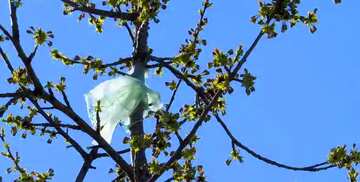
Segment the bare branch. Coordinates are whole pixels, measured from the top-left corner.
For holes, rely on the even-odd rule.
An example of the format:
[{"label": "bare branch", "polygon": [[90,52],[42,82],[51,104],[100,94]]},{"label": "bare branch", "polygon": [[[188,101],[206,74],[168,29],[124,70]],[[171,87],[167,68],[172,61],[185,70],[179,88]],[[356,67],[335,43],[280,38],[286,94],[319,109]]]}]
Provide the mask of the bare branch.
[{"label": "bare branch", "polygon": [[[99,153],[94,157],[97,158],[109,157],[110,156],[106,153]],[[120,154],[124,154],[130,152],[130,149],[125,149],[117,152],[120,156]]]},{"label": "bare branch", "polygon": [[9,59],[6,54],[0,46],[0,54],[4,60],[7,66],[11,73],[15,70],[14,69]]},{"label": "bare branch", "polygon": [[28,60],[29,58],[30,63],[31,62],[36,54],[36,53],[38,49],[39,45],[36,45],[34,49],[30,54]]},{"label": "bare branch", "polygon": [[51,107],[41,107],[41,109],[46,110],[50,110],[55,109],[57,108]]},{"label": "bare branch", "polygon": [[[80,127],[76,125],[66,124],[56,124],[57,127],[65,128],[69,129],[80,130],[82,129]],[[56,127],[53,124],[49,123],[31,123],[32,126],[48,127]],[[42,107],[41,109],[43,109]]]},{"label": "bare branch", "polygon": [[103,66],[104,68],[108,67],[115,66],[128,63],[133,60],[133,57],[129,57],[125,58],[121,58],[117,61],[111,63],[105,64]]},{"label": "bare branch", "polygon": [[131,28],[128,23],[125,23],[124,25],[127,30],[129,35],[131,39],[133,44],[135,44],[135,38],[132,30],[131,29]]},{"label": "bare branch", "polygon": [[6,37],[10,39],[10,41],[14,42],[14,40],[11,34],[10,35],[10,31],[9,33],[5,28],[5,27],[0,24],[0,29],[6,36]]},{"label": "bare branch", "polygon": [[224,122],[219,116],[217,113],[213,113],[218,122],[222,127],[231,140],[232,143],[244,150],[251,155],[256,158],[268,164],[276,166],[281,168],[298,171],[304,171],[315,172],[328,169],[331,168],[336,167],[335,165],[331,165],[326,162],[309,166],[303,167],[295,167],[279,163],[273,160],[267,158],[257,153],[253,150],[252,150],[243,144],[238,140],[236,138],[231,132]]},{"label": "bare branch", "polygon": [[13,40],[19,42],[20,40],[19,29],[17,19],[17,14],[16,10],[17,8],[14,1],[10,0],[9,0],[10,12],[11,21],[12,31],[12,36]]},{"label": "bare branch", "polygon": [[169,102],[167,105],[166,109],[167,113],[170,109],[175,99],[176,94],[181,83],[182,83],[182,79],[179,79],[173,92]]},{"label": "bare branch", "polygon": [[64,101],[67,106],[67,107],[71,108],[71,107],[70,103],[66,94],[62,89],[61,91],[61,95],[62,93],[63,99]]},{"label": "bare branch", "polygon": [[[123,24],[127,30],[133,44],[134,46],[135,44],[135,39],[133,31],[132,32],[131,28],[127,22],[123,22],[125,23]],[[118,12],[122,13],[120,12],[122,12],[120,6],[120,4],[117,8]]]},{"label": "bare branch", "polygon": [[[261,30],[249,48],[245,53],[241,60],[238,63],[233,70],[230,75],[231,79],[234,78],[239,71],[242,67],[245,62],[246,62],[248,58],[259,42],[264,34],[263,30],[262,32]],[[269,20],[268,22],[270,22]]]},{"label": "bare branch", "polygon": [[31,95],[28,95],[27,97],[37,109],[40,114],[55,128],[58,133],[66,139],[79,153],[84,159],[87,157],[87,154],[85,150],[81,147],[79,143],[78,143],[69,135],[49,116],[46,112],[42,110],[40,106],[34,98],[33,99]]},{"label": "bare branch", "polygon": [[9,106],[16,101],[19,97],[20,96],[16,96],[12,98],[11,98],[4,106],[0,107],[0,118],[3,117],[4,113],[8,110]]},{"label": "bare branch", "polygon": [[[179,79],[173,92],[169,102],[167,105],[166,110],[166,112],[170,112],[169,111],[175,99],[175,97],[180,86],[182,82],[182,79]],[[175,131],[175,134],[180,143],[184,142],[183,141],[182,137],[181,136],[178,131]]]},{"label": "bare branch", "polygon": [[0,98],[16,97],[20,96],[22,94],[20,93],[0,93]]},{"label": "bare branch", "polygon": [[90,168],[95,168],[90,164],[96,159],[95,156],[96,156],[98,151],[98,147],[94,148],[93,148],[87,156],[88,157],[84,159],[84,162],[81,168],[75,181],[78,182],[83,182],[85,177],[88,172]]}]

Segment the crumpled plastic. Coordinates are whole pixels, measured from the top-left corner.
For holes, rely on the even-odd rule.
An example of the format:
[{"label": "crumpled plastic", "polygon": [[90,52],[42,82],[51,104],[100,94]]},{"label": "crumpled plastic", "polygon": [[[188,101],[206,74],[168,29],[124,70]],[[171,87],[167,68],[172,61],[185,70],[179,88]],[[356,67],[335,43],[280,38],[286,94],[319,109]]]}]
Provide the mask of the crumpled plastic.
[{"label": "crumpled plastic", "polygon": [[[130,123],[130,116],[143,101],[144,112],[143,116],[144,118],[148,116],[149,111],[155,112],[162,108],[162,105],[160,101],[160,94],[147,87],[142,81],[130,76],[120,76],[117,78],[102,82],[89,92],[90,93],[85,94],[85,99],[87,107],[87,112],[94,128],[97,126],[96,109],[98,101],[100,101],[100,106],[101,112],[99,112],[100,126],[101,129],[100,134],[108,143],[111,143],[112,137],[116,127],[120,123],[122,124],[126,132],[129,133]],[[93,145],[97,143],[93,141]]]}]

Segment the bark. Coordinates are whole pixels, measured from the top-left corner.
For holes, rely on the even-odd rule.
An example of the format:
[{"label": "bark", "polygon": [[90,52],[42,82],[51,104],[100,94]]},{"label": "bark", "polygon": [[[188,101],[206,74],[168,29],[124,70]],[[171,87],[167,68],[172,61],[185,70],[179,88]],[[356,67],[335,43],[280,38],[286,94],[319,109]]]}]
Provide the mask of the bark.
[{"label": "bark", "polygon": [[[148,60],[148,47],[147,43],[148,33],[148,23],[146,22],[136,27],[136,42],[135,42],[133,55],[134,55],[134,63],[132,76],[144,82],[145,82],[146,63]],[[147,181],[150,175],[147,169],[147,162],[145,150],[141,148],[139,152],[132,151],[132,161],[133,165],[134,181],[139,182]],[[143,140],[144,136],[143,118],[144,104],[145,103],[141,103],[138,107],[134,113],[130,117],[131,129],[130,127],[131,138],[138,137],[139,141]]]}]

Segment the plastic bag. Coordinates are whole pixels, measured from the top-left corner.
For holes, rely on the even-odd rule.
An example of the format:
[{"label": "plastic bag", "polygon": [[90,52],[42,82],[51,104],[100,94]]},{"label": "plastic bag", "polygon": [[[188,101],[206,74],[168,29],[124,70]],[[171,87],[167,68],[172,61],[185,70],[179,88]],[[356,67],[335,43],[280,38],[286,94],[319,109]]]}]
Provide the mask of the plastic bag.
[{"label": "plastic bag", "polygon": [[[125,130],[129,133],[130,121],[130,116],[137,108],[142,101],[144,104],[144,118],[147,116],[149,111],[156,111],[162,108],[162,105],[160,101],[160,94],[148,88],[144,83],[137,79],[129,76],[120,76],[120,77],[102,82],[88,93],[85,96],[88,114],[94,128],[96,128],[97,123],[96,116],[96,110],[97,102],[100,101],[101,112],[99,112],[100,124],[101,129],[100,134],[108,143],[111,143],[113,133],[117,125],[120,123],[124,126]],[[92,143],[96,145],[96,142]]]}]

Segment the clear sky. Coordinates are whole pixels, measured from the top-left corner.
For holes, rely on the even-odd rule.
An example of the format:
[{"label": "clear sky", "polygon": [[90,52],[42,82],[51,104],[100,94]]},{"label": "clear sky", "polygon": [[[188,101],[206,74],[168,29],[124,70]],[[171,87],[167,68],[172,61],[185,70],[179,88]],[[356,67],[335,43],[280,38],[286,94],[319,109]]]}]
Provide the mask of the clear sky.
[{"label": "clear sky", "polygon": [[[360,87],[359,39],[358,32],[360,26],[357,19],[360,1],[346,1],[336,7],[331,0],[325,1],[305,1],[301,7],[302,13],[309,9],[318,8],[319,17],[318,32],[311,35],[305,26],[300,25],[284,34],[280,34],[276,39],[263,39],[253,53],[245,66],[256,76],[256,92],[248,98],[240,86],[235,86],[238,90],[228,98],[228,113],[224,118],[231,129],[241,142],[260,153],[274,160],[294,166],[303,166],[325,161],[329,150],[337,145],[359,143],[359,119]],[[28,53],[33,47],[31,37],[24,32],[30,26],[41,27],[45,30],[52,30],[55,34],[54,47],[70,56],[77,54],[94,56],[110,61],[131,55],[131,45],[124,29],[120,29],[111,21],[106,22],[103,35],[96,33],[86,20],[78,23],[75,16],[63,16],[60,0],[34,0],[24,2],[24,6],[19,11],[20,23],[23,43]],[[221,127],[213,120],[200,129],[196,163],[204,165],[208,181],[237,181],[260,182],[266,181],[287,182],[332,181],[346,181],[346,171],[336,169],[315,173],[289,171],[268,165],[251,157],[243,151],[244,163],[233,163],[229,168],[224,164],[231,150],[231,144]],[[214,48],[225,50],[236,47],[241,44],[247,48],[259,31],[259,27],[250,23],[249,18],[257,12],[257,1],[229,1],[213,0],[215,6],[208,11],[209,24],[201,36],[208,40],[208,45],[204,50],[200,61],[207,62],[211,57],[211,53]],[[73,180],[82,164],[81,157],[71,149],[66,149],[62,138],[58,138],[52,145],[46,145],[46,139],[35,136],[25,140],[14,137],[8,137],[13,149],[19,151],[22,158],[21,163],[28,169],[44,171],[53,166],[56,174],[53,181],[63,182]],[[160,14],[160,23],[151,26],[149,41],[155,55],[162,56],[172,56],[177,53],[180,45],[187,36],[187,30],[195,25],[202,2],[187,0],[171,0],[167,10]],[[67,76],[67,92],[74,108],[83,118],[87,119],[85,104],[83,94],[108,77],[104,77],[97,81],[93,81],[90,75],[83,75],[80,67],[66,67],[58,62],[51,60],[48,47],[41,47],[33,65],[45,84],[47,80],[59,81],[60,76]],[[104,159],[93,163],[98,168],[89,172],[87,181],[110,181],[114,176],[106,172],[114,165],[108,160]],[[169,80],[168,73],[159,79],[150,72],[149,86],[160,92],[164,102],[168,101],[170,94],[164,86],[163,80]],[[0,62],[0,92],[15,90],[6,84],[6,80],[9,76],[4,64]],[[0,23],[9,27],[8,8],[6,1],[0,1]],[[175,106],[193,101],[193,93],[188,89],[183,89]],[[0,176],[4,177],[5,182],[14,178],[10,175],[5,175],[5,171],[11,162],[0,157]],[[114,144],[118,149],[124,149],[120,142],[125,133],[119,127],[115,135]],[[1,45],[8,51],[13,62],[17,65],[19,61],[10,45]],[[90,145],[91,140],[84,135],[73,134],[84,145]],[[147,121],[147,131],[151,131],[151,121]]]}]

